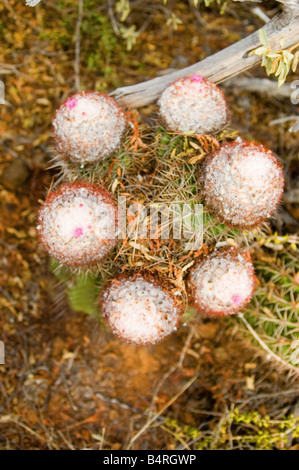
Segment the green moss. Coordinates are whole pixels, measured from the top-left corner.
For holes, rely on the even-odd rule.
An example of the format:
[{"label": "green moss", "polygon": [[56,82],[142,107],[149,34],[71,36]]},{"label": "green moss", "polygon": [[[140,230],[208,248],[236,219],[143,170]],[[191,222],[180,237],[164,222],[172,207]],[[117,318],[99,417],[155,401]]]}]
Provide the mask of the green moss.
[{"label": "green moss", "polygon": [[[119,44],[106,10],[100,7],[104,5],[104,1],[84,0],[84,7],[80,33],[81,39],[80,51],[82,65],[85,65],[88,71],[100,73],[105,81],[109,81],[112,86],[118,86],[118,80],[114,70],[113,63],[119,62],[123,49]],[[57,13],[56,24],[54,28],[48,29],[46,24],[43,25],[44,29],[39,35],[40,39],[52,41],[60,51],[62,49],[68,52],[74,50],[77,19],[78,15],[78,3],[74,0],[63,0],[58,3],[58,9],[61,10],[61,14]],[[102,87],[101,83],[98,87]],[[45,16],[44,21],[47,21]]]},{"label": "green moss", "polygon": [[211,421],[205,426],[200,426],[200,430],[194,426],[182,425],[175,419],[166,418],[162,427],[172,435],[174,439],[175,448],[179,443],[197,450],[220,450],[239,449],[272,450],[283,449],[287,447],[288,436],[291,435],[294,439],[298,437],[299,433],[299,419],[292,416],[288,416],[278,420],[274,420],[267,416],[261,416],[257,411],[240,413],[242,412],[237,408],[227,413],[219,422]]}]

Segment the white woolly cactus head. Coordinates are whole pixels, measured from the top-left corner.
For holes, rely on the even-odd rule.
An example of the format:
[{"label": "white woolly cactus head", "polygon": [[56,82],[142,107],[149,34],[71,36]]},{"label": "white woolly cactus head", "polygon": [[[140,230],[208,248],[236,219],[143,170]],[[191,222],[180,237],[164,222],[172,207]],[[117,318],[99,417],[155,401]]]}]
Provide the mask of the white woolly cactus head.
[{"label": "white woolly cactus head", "polygon": [[280,202],[284,187],[284,177],[282,167],[272,152],[263,146],[252,142],[248,142],[240,140],[222,145],[220,149],[208,156],[204,162],[202,178],[203,188],[203,196],[208,207],[221,221],[232,227],[244,229],[253,229],[269,218]]},{"label": "white woolly cactus head", "polygon": [[193,132],[197,134],[211,134],[222,129],[228,120],[228,110],[225,98],[222,92],[213,82],[209,81],[198,75],[191,76],[177,80],[168,86],[163,92],[159,101],[160,115],[163,122],[168,130],[175,132]]},{"label": "white woolly cactus head", "polygon": [[93,184],[77,183],[68,183],[60,186],[58,190],[49,193],[45,202],[38,214],[38,233],[40,241],[44,245],[51,256],[63,264],[75,267],[86,267],[101,261],[118,242],[116,227],[117,217],[117,209],[110,193],[102,187]]},{"label": "white woolly cactus head", "polygon": [[119,337],[125,341],[139,345],[150,343],[155,343],[163,339],[174,331],[179,323],[182,312],[182,303],[181,296],[172,293],[169,285],[160,281],[149,274],[142,273],[134,273],[130,275],[122,275],[117,278],[112,280],[109,285],[105,288],[101,296],[100,303],[104,319],[111,330]]},{"label": "white woolly cactus head", "polygon": [[190,271],[187,281],[187,290],[190,303],[200,313],[207,316],[216,317],[234,314],[241,310],[251,299],[254,293],[255,281],[254,269],[249,257],[238,250],[234,248],[224,248],[213,252],[200,259]]},{"label": "white woolly cactus head", "polygon": [[114,99],[107,95],[97,92],[83,92],[74,95],[67,100],[57,111],[53,120],[54,132],[54,136],[57,152],[65,158],[79,164],[92,163],[102,160],[114,152],[119,146],[126,127],[126,120],[124,112]]}]

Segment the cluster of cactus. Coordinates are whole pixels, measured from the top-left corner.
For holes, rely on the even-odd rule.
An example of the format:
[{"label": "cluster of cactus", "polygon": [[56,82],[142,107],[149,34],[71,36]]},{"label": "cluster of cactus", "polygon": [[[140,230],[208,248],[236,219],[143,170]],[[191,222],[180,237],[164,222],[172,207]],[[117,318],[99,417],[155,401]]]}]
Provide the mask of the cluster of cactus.
[{"label": "cluster of cactus", "polygon": [[[105,283],[99,301],[104,319],[112,331],[124,340],[140,344],[155,343],[175,330],[189,301],[200,314],[212,316],[230,315],[239,312],[252,298],[255,282],[253,265],[245,248],[253,234],[243,229],[255,229],[270,216],[279,203],[284,184],[282,169],[275,156],[268,150],[257,144],[239,140],[229,143],[229,132],[223,129],[228,119],[228,110],[224,96],[217,86],[197,75],[175,81],[164,91],[158,103],[160,120],[167,129],[158,128],[151,140],[142,142],[138,136],[124,138],[128,115],[111,97],[96,92],[76,94],[57,110],[53,123],[57,154],[56,158],[69,182],[50,192],[38,215],[40,240],[54,259],[63,265],[83,269],[93,269],[94,284]],[[116,196],[126,195],[128,207],[132,202],[152,207],[175,202],[179,217],[185,217],[180,210],[185,204],[205,202],[201,215],[189,215],[191,228],[194,232],[194,221],[203,223],[203,243],[195,249],[186,247],[170,233],[165,237],[156,238],[140,237],[139,215],[127,213],[127,221],[133,222],[130,236],[122,234],[114,200]],[[218,132],[217,139],[209,134]],[[201,158],[207,157],[201,166]]]}]

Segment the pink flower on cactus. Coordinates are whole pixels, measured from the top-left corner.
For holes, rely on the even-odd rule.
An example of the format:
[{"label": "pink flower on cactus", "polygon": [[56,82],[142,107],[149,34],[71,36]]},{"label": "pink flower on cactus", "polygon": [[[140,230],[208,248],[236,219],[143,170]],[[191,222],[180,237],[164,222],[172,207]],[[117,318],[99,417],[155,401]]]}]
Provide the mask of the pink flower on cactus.
[{"label": "pink flower on cactus", "polygon": [[68,100],[65,104],[69,109],[73,109],[76,105],[77,104],[77,100],[74,98],[72,98]]},{"label": "pink flower on cactus", "polygon": [[[76,238],[80,238],[83,234],[83,228],[81,227],[76,227],[74,230],[74,237]],[[88,227],[92,228],[91,227],[90,224]]]},{"label": "pink flower on cactus", "polygon": [[232,296],[232,298],[233,302],[237,305],[240,305],[242,302],[242,296],[238,295],[240,294],[236,294]]},{"label": "pink flower on cactus", "polygon": [[199,75],[192,75],[191,77],[191,81],[194,82],[199,82],[203,81],[203,77]]}]

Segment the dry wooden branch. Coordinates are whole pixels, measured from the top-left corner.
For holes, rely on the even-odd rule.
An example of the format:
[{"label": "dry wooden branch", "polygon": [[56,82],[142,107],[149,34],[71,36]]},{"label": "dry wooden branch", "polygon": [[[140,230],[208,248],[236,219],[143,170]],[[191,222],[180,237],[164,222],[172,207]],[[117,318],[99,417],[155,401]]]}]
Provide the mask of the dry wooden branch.
[{"label": "dry wooden branch", "polygon": [[280,98],[290,98],[293,90],[290,83],[286,83],[279,88],[278,88],[276,80],[272,80],[265,78],[259,78],[235,77],[225,81],[222,86],[225,88],[231,88],[238,91],[244,91],[252,93],[257,93],[271,97]]},{"label": "dry wooden branch", "polygon": [[81,92],[80,83],[80,54],[81,32],[81,28],[83,13],[83,0],[78,0],[78,16],[76,28],[75,41],[75,60],[74,64],[75,80],[75,87],[77,92]]},{"label": "dry wooden branch", "polygon": [[287,204],[299,204],[299,189],[294,189],[284,193],[283,198],[284,202]]},{"label": "dry wooden branch", "polygon": [[[260,57],[255,55],[249,55],[250,51],[254,50],[260,45],[259,36],[259,31],[256,32],[219,52],[193,65],[163,76],[159,77],[134,85],[116,89],[112,94],[116,99],[129,107],[140,107],[149,104],[157,99],[166,86],[176,79],[193,74],[198,74],[218,83],[238,74],[256,65],[260,62]],[[273,49],[276,50],[280,49],[280,41],[284,36],[285,42],[284,48],[290,47],[299,41],[299,9],[288,8],[284,8],[281,12],[272,18],[263,28],[266,32],[268,38]]]}]

